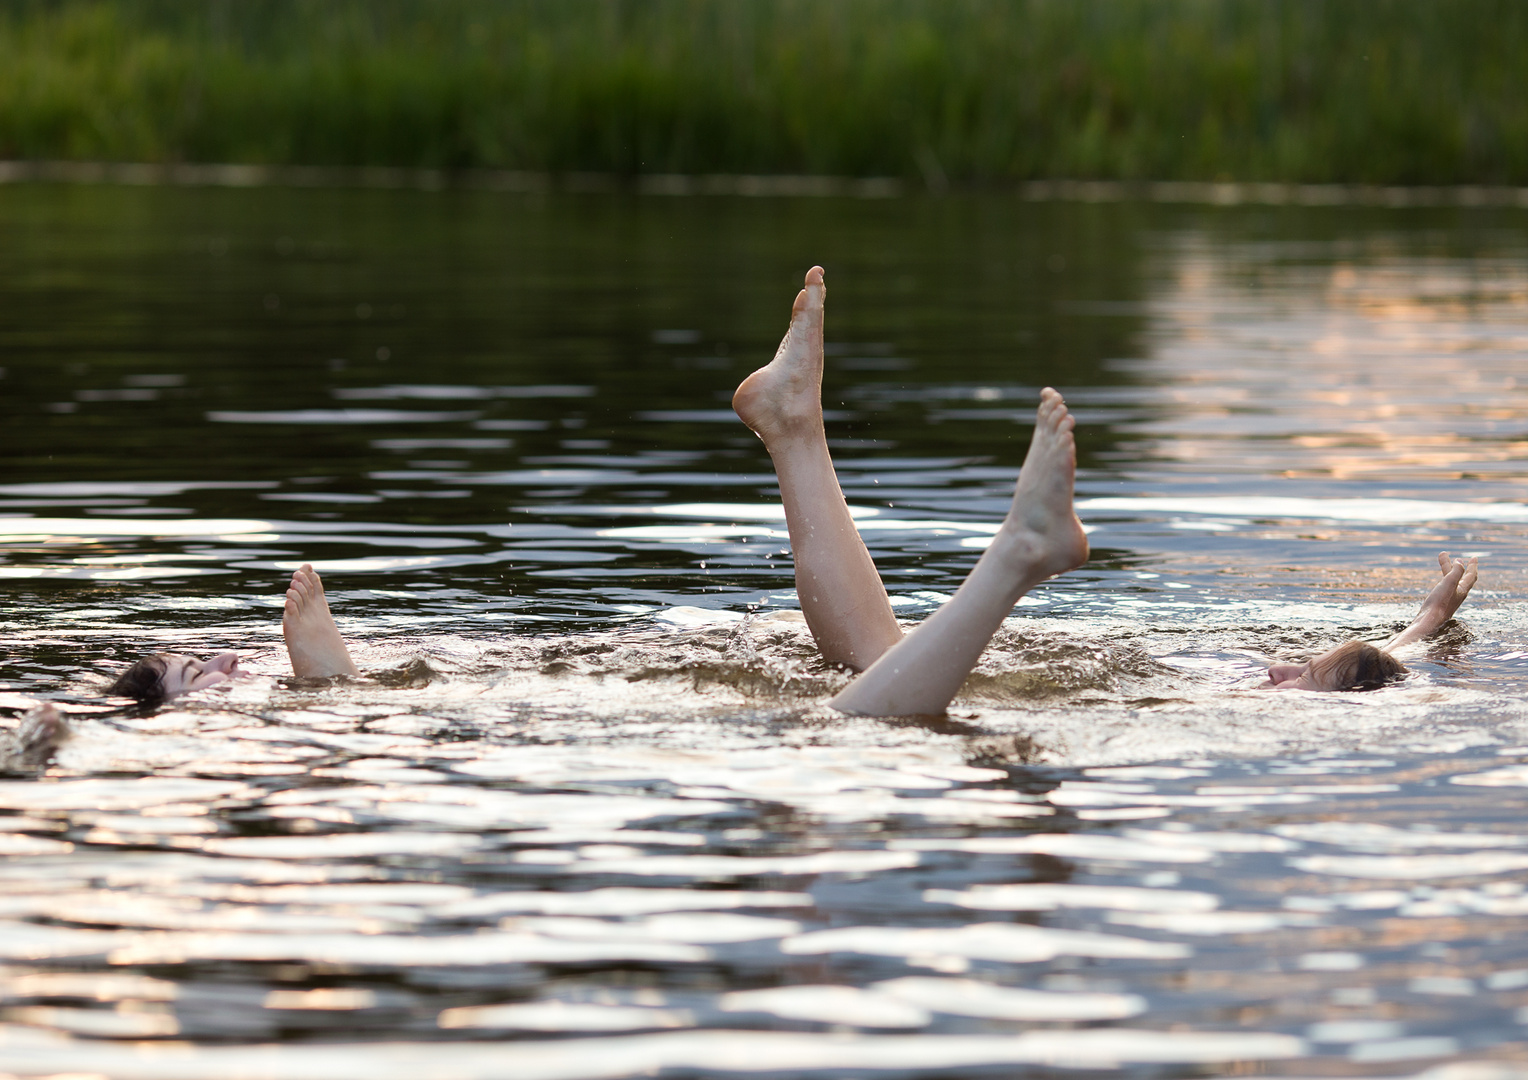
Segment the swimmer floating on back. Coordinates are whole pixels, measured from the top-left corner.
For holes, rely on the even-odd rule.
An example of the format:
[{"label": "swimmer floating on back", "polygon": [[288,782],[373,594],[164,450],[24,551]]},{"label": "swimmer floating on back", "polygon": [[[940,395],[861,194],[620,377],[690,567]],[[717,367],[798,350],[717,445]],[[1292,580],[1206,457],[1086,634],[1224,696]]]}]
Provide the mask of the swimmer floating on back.
[{"label": "swimmer floating on back", "polygon": [[[732,399],[737,414],[764,442],[776,469],[794,558],[797,591],[805,619],[825,659],[861,673],[828,704],[848,714],[895,716],[943,713],[1014,604],[1034,586],[1087,561],[1089,542],[1072,506],[1075,471],[1074,419],[1055,389],[1043,389],[1033,435],[1008,514],[968,577],[948,602],[906,635],[898,626],[881,579],[856,528],[838,482],[826,440],[821,405],[825,287],[821,267],[813,267],[795,301],[790,326],[773,360],[743,381]],[[1272,665],[1266,688],[1321,690],[1367,689],[1381,685],[1407,670],[1390,653],[1441,628],[1460,606],[1476,579],[1476,563],[1451,562],[1446,553],[1439,556],[1444,575],[1409,628],[1380,647],[1352,641],[1300,665]],[[294,573],[285,601],[283,631],[294,673],[301,678],[358,674],[330,613],[319,575],[306,564]],[[138,661],[111,687],[111,692],[155,702],[238,676],[236,654],[225,653],[206,661],[178,654],[160,654]]]},{"label": "swimmer floating on back", "polygon": [[1426,638],[1444,626],[1463,603],[1477,579],[1477,559],[1451,561],[1448,552],[1441,552],[1438,559],[1443,576],[1424,600],[1418,614],[1407,628],[1379,646],[1359,641],[1350,641],[1315,657],[1303,664],[1275,664],[1270,667],[1268,680],[1258,688],[1324,690],[1370,690],[1396,679],[1408,669],[1392,654],[1401,647]]},{"label": "swimmer floating on back", "polygon": [[[283,633],[294,675],[301,678],[320,678],[359,674],[330,614],[320,576],[306,563],[293,574],[286,596],[283,617]],[[144,703],[156,703],[193,690],[210,687],[240,676],[237,653],[224,652],[204,661],[185,654],[153,654],[134,663],[110,686],[108,693],[135,698]]]}]

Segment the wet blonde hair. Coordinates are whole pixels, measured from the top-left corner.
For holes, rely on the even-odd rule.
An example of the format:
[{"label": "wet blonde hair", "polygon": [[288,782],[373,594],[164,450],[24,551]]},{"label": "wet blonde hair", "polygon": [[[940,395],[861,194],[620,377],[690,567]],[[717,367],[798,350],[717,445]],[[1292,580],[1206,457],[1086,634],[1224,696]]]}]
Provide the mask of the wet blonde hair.
[{"label": "wet blonde hair", "polygon": [[1351,641],[1312,661],[1310,665],[1310,675],[1335,690],[1374,690],[1398,678],[1408,670],[1391,655],[1366,642]]}]

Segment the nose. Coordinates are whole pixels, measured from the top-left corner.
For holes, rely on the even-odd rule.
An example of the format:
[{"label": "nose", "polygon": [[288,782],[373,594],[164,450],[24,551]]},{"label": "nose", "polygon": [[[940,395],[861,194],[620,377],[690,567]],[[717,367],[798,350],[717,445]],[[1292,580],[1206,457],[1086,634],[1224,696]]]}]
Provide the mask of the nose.
[{"label": "nose", "polygon": [[238,666],[238,653],[226,652],[217,655],[208,660],[204,666],[204,670],[210,671],[214,670],[232,674]]},{"label": "nose", "polygon": [[1298,678],[1304,670],[1303,665],[1285,664],[1273,664],[1268,668],[1269,681],[1275,685]]}]

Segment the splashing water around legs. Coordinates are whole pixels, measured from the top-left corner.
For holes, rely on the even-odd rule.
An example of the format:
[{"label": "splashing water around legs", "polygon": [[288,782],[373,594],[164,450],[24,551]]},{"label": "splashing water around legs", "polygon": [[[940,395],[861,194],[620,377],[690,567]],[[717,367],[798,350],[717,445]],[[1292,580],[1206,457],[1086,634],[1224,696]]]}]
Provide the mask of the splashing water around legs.
[{"label": "splashing water around legs", "polygon": [[1072,506],[1075,469],[1074,421],[1057,391],[1043,390],[1033,439],[1008,516],[994,541],[952,600],[907,639],[898,630],[882,582],[856,529],[839,486],[825,438],[821,406],[823,309],[826,292],[821,267],[812,267],[794,304],[791,326],[774,359],[743,382],[732,399],[736,412],[764,441],[777,470],[795,559],[798,594],[808,623],[826,659],[869,671],[830,702],[842,711],[882,715],[942,713],[1017,600],[1037,583],[1085,562],[1088,542]]},{"label": "splashing water around legs", "polygon": [[1072,507],[1075,466],[1074,422],[1059,393],[1047,387],[1042,393],[1033,440],[1018,481],[1012,506],[996,537],[953,598],[829,703],[846,712],[879,715],[908,715],[943,712],[988,643],[1018,600],[1039,582],[1085,563],[1089,549],[1085,533]]}]

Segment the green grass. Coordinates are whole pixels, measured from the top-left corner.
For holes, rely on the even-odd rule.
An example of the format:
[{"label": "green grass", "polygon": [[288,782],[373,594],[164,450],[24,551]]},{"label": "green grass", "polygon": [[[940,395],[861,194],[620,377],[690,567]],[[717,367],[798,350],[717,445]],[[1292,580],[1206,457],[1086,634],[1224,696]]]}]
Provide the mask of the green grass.
[{"label": "green grass", "polygon": [[1528,183],[1528,6],[1516,0],[489,0],[6,0],[0,25],[0,158],[470,167],[619,173],[808,173],[932,177],[979,184],[1037,178],[1198,179],[1396,183]]}]

